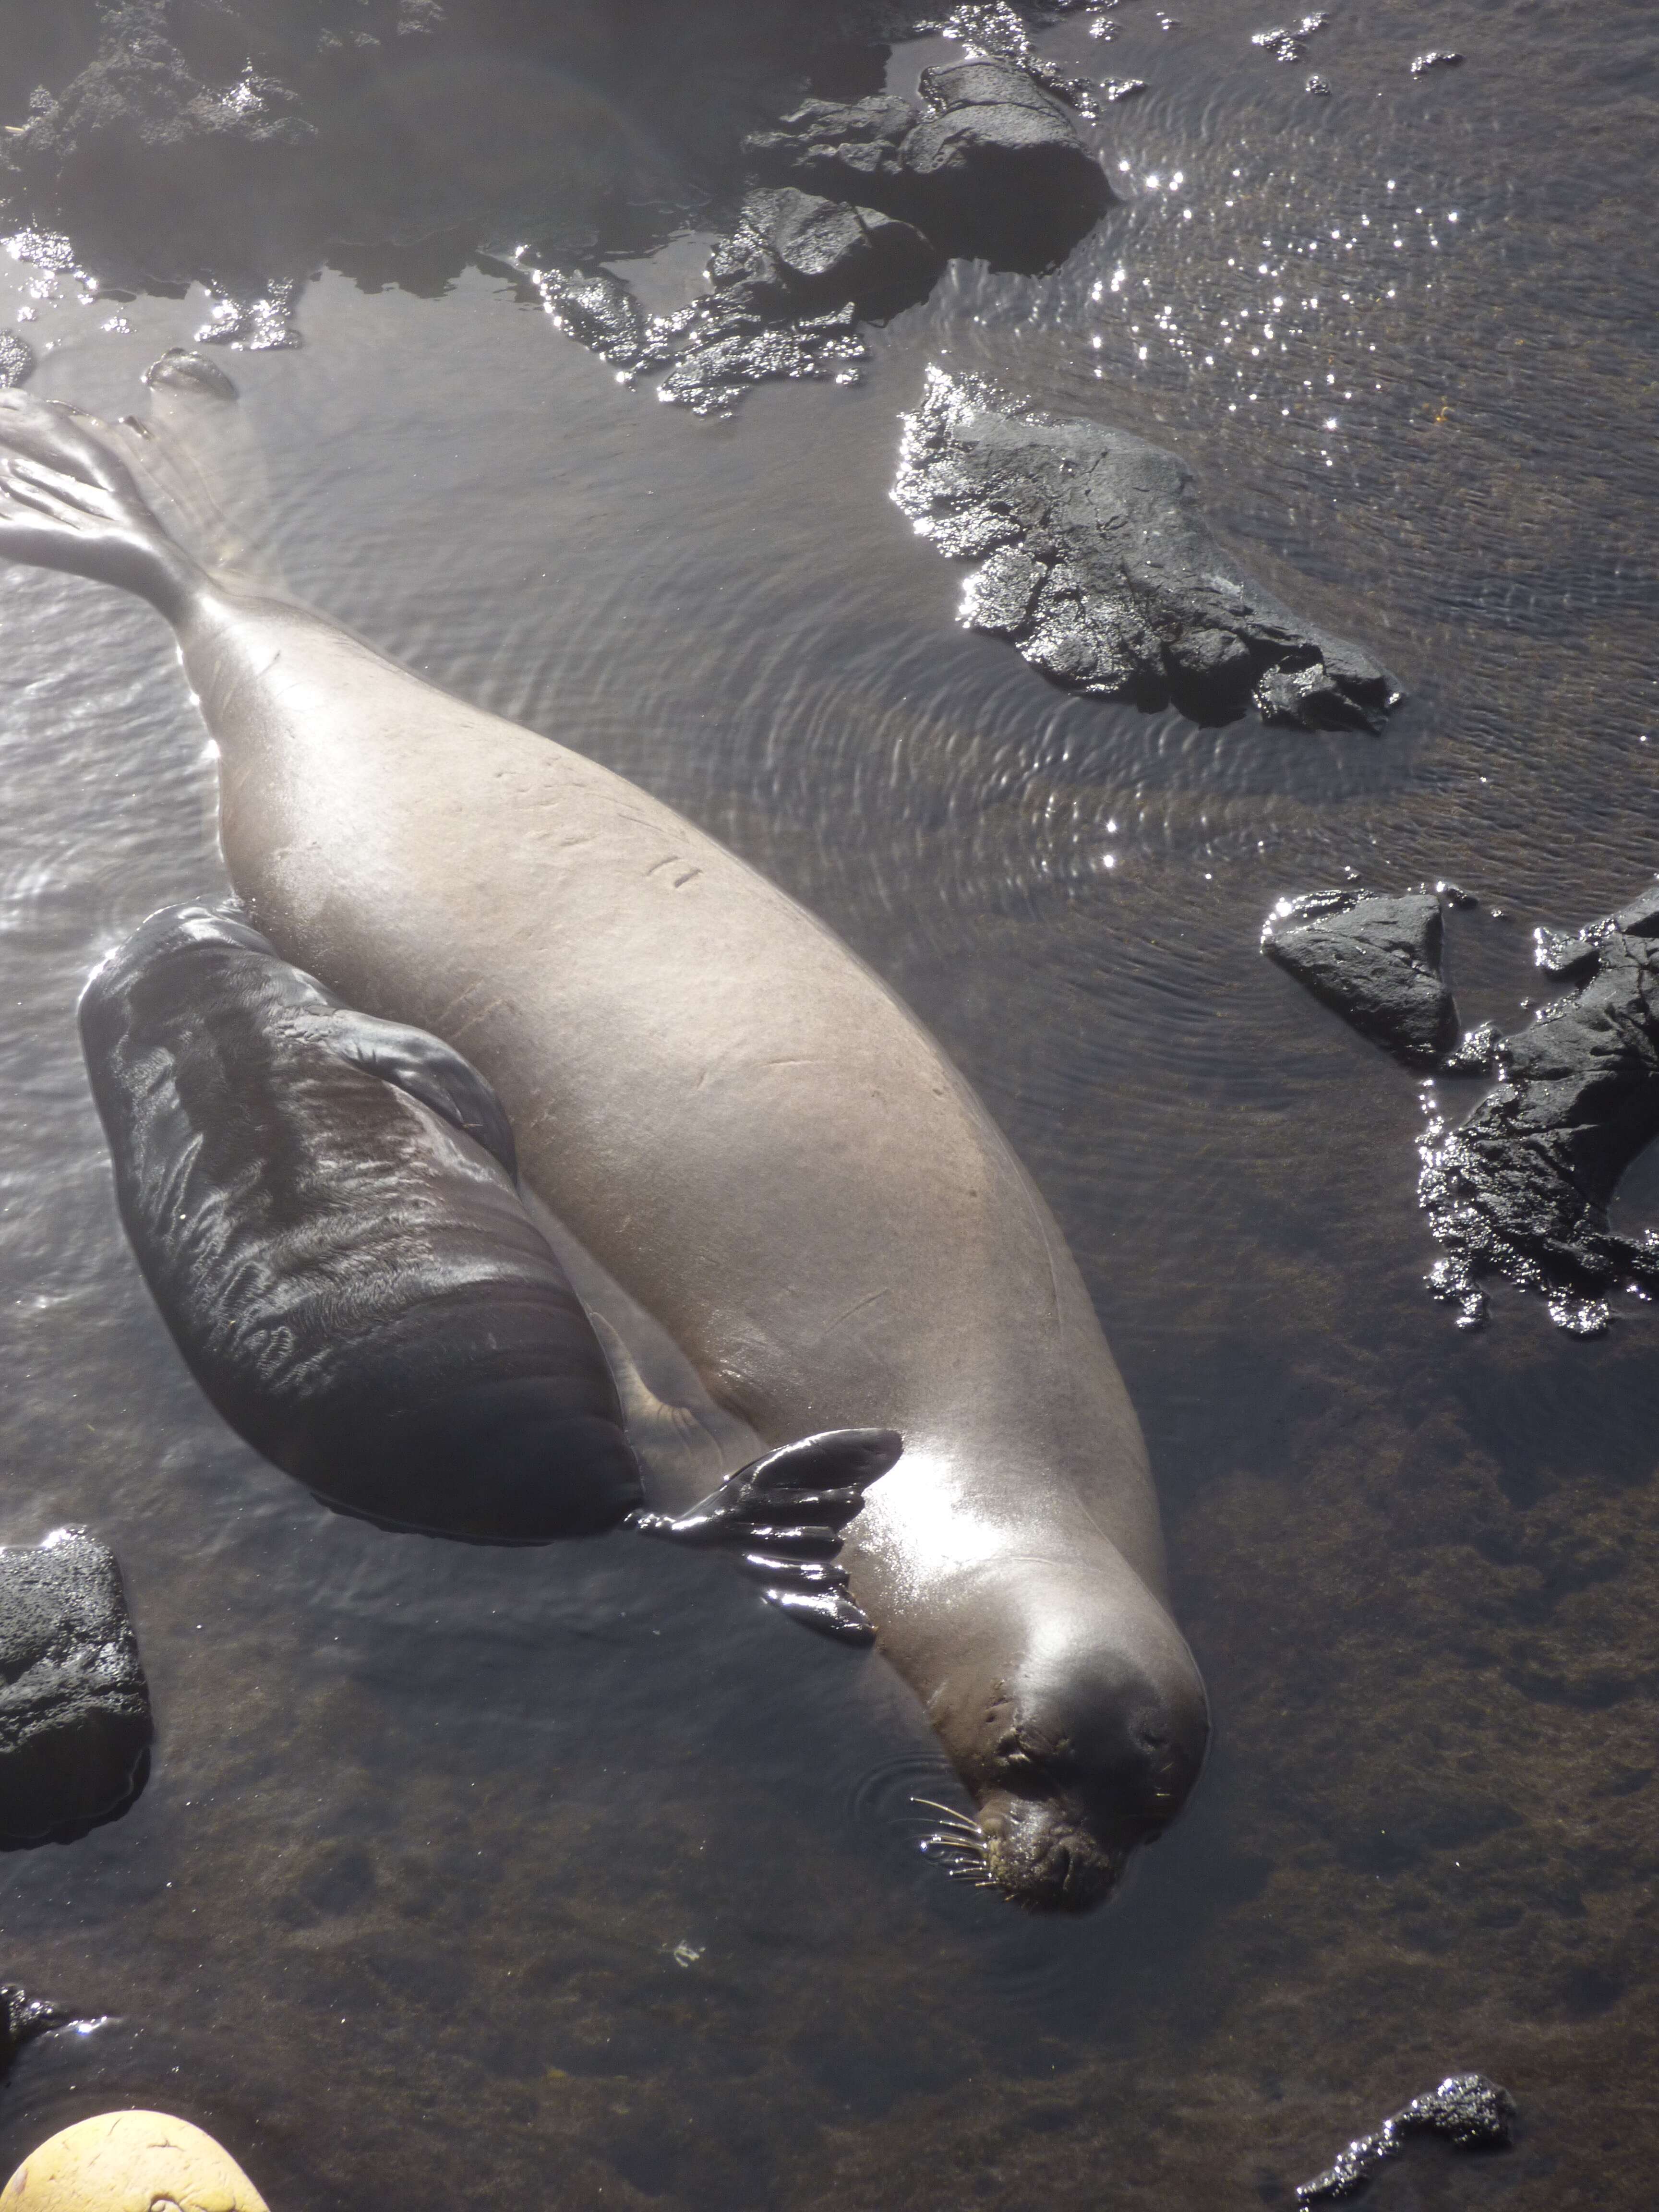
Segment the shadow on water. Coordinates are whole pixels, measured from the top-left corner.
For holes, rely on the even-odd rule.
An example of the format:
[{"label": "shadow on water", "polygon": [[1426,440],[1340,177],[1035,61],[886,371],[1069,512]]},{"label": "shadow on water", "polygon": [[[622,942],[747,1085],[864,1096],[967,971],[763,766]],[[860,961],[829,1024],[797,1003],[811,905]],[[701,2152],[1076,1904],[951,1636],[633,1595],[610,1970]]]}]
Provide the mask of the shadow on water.
[{"label": "shadow on water", "polygon": [[801,9],[791,0],[707,0],[693,9],[664,0],[563,0],[551,7],[473,0],[325,0],[320,7],[165,5],[165,0],[71,0],[46,11],[26,0],[0,0],[0,112],[9,131],[0,161],[0,210],[10,200],[14,229],[33,223],[72,234],[86,268],[128,288],[210,276],[233,293],[329,264],[372,291],[389,284],[436,297],[461,275],[479,247],[530,239],[547,253],[647,252],[701,209],[733,204],[743,134],[809,90],[849,98],[878,88],[888,47],[880,35],[902,12],[868,0]]}]

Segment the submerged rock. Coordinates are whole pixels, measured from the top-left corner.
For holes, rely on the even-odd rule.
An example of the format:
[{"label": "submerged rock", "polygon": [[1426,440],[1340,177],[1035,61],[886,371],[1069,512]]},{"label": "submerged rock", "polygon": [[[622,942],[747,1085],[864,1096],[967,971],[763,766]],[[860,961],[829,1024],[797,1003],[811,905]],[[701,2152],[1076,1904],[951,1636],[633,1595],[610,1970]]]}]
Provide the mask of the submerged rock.
[{"label": "submerged rock", "polygon": [[0,329],[0,389],[15,388],[23,384],[34,369],[35,359],[33,349],[27,342],[9,329]]},{"label": "submerged rock", "polygon": [[1497,1042],[1492,1054],[1500,1081],[1455,1128],[1435,1113],[1422,1143],[1419,1200],[1445,1254],[1429,1279],[1437,1295],[1459,1304],[1465,1323],[1477,1323],[1485,1310],[1478,1278],[1490,1273],[1545,1293],[1557,1322],[1577,1334],[1597,1334],[1608,1323],[1607,1292],[1627,1285],[1659,1293],[1659,1237],[1635,1243],[1609,1230],[1607,1208],[1626,1170],[1659,1133],[1659,884],[1572,939],[1547,934],[1540,939],[1540,965],[1577,981],[1574,992],[1539,1009],[1529,1026]]},{"label": "submerged rock", "polygon": [[1344,2201],[1358,2194],[1382,2166],[1403,2151],[1407,2137],[1413,2133],[1438,2133],[1454,2148],[1467,2150],[1496,2150],[1510,2145],[1516,2113],[1515,2101],[1508,2091],[1479,2074],[1452,2075],[1383,2121],[1377,2130],[1349,2143],[1326,2172],[1295,2190],[1297,2203],[1304,2206]]},{"label": "submerged rock", "polygon": [[998,54],[925,70],[919,86],[921,106],[888,94],[848,104],[808,100],[772,131],[752,135],[747,143],[763,174],[833,198],[861,203],[919,226],[945,253],[971,255],[1031,270],[1055,265],[1097,220],[1113,198],[1100,164],[1085,149],[1071,116],[1024,64]]},{"label": "submerged rock", "polygon": [[1247,580],[1198,507],[1191,474],[1177,457],[1124,431],[1043,413],[973,376],[957,377],[930,366],[922,404],[905,421],[894,500],[944,554],[983,563],[965,588],[961,617],[969,626],[1006,639],[1054,680],[1085,693],[1155,707],[1170,700],[1199,720],[1228,720],[1254,704],[1265,720],[1313,727],[1357,727],[1376,732],[1400,696],[1386,672],[1359,647],[1297,617],[1270,592]]},{"label": "submerged rock", "polygon": [[1456,1042],[1459,1026],[1452,994],[1441,973],[1443,919],[1439,898],[1429,891],[1391,896],[1351,888],[1309,893],[1279,902],[1262,929],[1261,949],[1316,996],[1345,1017],[1353,1027],[1413,1066],[1438,1067]]},{"label": "submerged rock", "polygon": [[149,1693],[114,1554],[86,1529],[64,1528],[35,1548],[0,1547],[0,1844],[65,1838],[124,1808],[141,1785],[153,1732]]}]

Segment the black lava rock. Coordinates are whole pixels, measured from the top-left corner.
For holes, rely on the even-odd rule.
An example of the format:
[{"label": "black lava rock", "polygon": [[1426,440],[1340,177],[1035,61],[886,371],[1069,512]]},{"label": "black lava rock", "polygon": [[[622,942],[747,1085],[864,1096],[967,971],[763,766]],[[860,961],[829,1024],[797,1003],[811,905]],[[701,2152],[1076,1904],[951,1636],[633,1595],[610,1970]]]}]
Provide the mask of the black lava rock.
[{"label": "black lava rock", "polygon": [[823,195],[879,209],[918,226],[947,253],[983,257],[1006,266],[1035,270],[1057,264],[1101,216],[1113,198],[1100,165],[1087,151],[1066,109],[1013,60],[994,56],[923,72],[921,107],[886,94],[848,105],[808,100],[773,131],[753,135],[746,143],[762,173]]},{"label": "black lava rock", "polygon": [[1494,1047],[1499,1083],[1455,1129],[1437,1119],[1424,1143],[1419,1197],[1436,1238],[1447,1250],[1430,1279],[1439,1295],[1460,1303],[1466,1322],[1478,1322],[1484,1308],[1477,1279],[1491,1272],[1547,1294],[1556,1321],[1576,1334],[1598,1334],[1609,1320],[1606,1293],[1627,1284],[1659,1293],[1659,1238],[1636,1243],[1609,1231],[1607,1207],[1626,1169],[1659,1133],[1659,885],[1574,939],[1541,937],[1542,965],[1577,982],[1574,992],[1540,1008],[1529,1025]]},{"label": "black lava rock", "polygon": [[1439,899],[1430,892],[1394,896],[1345,889],[1305,894],[1280,902],[1262,929],[1261,949],[1321,1000],[1345,1017],[1362,1034],[1389,1048],[1409,1066],[1436,1068],[1457,1039],[1458,1022],[1451,993],[1442,975],[1443,921]]},{"label": "black lava rock", "polygon": [[0,1547],[0,1844],[66,1839],[124,1808],[142,1786],[153,1733],[149,1693],[115,1558],[110,1550],[84,1528],[57,1531],[37,1548]]},{"label": "black lava rock", "polygon": [[1413,2134],[1438,2134],[1453,2148],[1466,2151],[1496,2151],[1510,2146],[1517,2108],[1509,2091],[1477,2073],[1449,2075],[1384,2120],[1376,2130],[1348,2143],[1327,2171],[1296,2190],[1296,2200],[1302,2206],[1341,2202],[1355,2196],[1383,2165],[1403,2152],[1407,2137]]},{"label": "black lava rock", "polygon": [[58,214],[92,208],[152,208],[158,226],[185,234],[184,253],[222,253],[227,239],[263,240],[271,210],[305,195],[305,161],[317,134],[290,87],[247,68],[229,84],[204,82],[173,40],[162,0],[112,0],[99,10],[99,51],[58,95],[36,103],[6,149],[25,193]]},{"label": "black lava rock", "polygon": [[942,266],[942,256],[915,227],[873,209],[841,204],[788,186],[750,192],[732,234],[716,246],[708,268],[709,289],[672,315],[648,316],[623,281],[607,270],[540,269],[521,260],[502,264],[532,285],[561,329],[629,377],[664,370],[658,396],[704,415],[729,413],[746,389],[761,381],[831,377],[852,382],[866,350],[854,327],[858,316],[884,316],[927,296]]},{"label": "black lava rock", "polygon": [[810,99],[785,118],[775,130],[752,134],[744,143],[760,172],[832,198],[886,205],[903,191],[903,144],[920,118],[917,105],[898,95],[883,93],[848,104]]},{"label": "black lava rock", "polygon": [[23,2046],[42,2034],[75,2021],[77,2016],[51,2001],[31,1997],[20,1984],[0,1982],[0,2072],[6,2070]]},{"label": "black lava rock", "polygon": [[989,58],[924,72],[920,88],[928,111],[906,139],[901,155],[920,216],[931,233],[955,252],[1019,260],[1035,246],[1038,258],[1057,263],[1102,215],[1112,197],[1101,166],[1085,151],[1070,115],[1018,64]]},{"label": "black lava rock", "polygon": [[790,186],[753,192],[746,201],[736,231],[717,248],[708,265],[709,282],[733,301],[774,313],[829,308],[848,303],[865,314],[888,313],[925,298],[942,269],[944,258],[927,238],[908,223],[871,208],[839,204]]},{"label": "black lava rock", "polygon": [[1068,689],[1154,707],[1171,700],[1199,720],[1226,721],[1254,703],[1266,721],[1376,731],[1400,696],[1385,671],[1359,647],[1297,617],[1272,594],[1247,580],[1198,507],[1190,472],[1177,457],[1127,433],[1041,412],[978,379],[929,367],[923,403],[906,419],[894,500],[944,554],[983,562],[963,592],[963,619],[975,628],[1012,641],[1030,661]]}]

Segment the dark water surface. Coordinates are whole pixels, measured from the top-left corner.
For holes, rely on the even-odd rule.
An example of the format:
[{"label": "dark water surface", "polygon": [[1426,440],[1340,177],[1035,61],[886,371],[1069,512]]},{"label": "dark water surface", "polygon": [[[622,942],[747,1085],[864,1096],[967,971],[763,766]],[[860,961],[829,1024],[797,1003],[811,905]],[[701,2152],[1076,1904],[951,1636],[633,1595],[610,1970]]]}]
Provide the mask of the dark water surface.
[{"label": "dark water surface", "polygon": [[[254,457],[224,504],[293,588],[453,690],[592,753],[682,808],[807,902],[890,978],[951,1048],[1038,1178],[1079,1257],[1149,1436],[1182,1619],[1212,1688],[1217,1747],[1193,1808],[1108,1912],[1054,1925],[948,1887],[914,1854],[910,1792],[950,1787],[921,1714],[878,1662],[821,1646],[769,1616],[735,1578],[626,1540],[504,1555],[381,1534],[322,1510],[228,1434],[188,1382],[123,1244],[74,1033],[72,1002],[92,961],[160,902],[218,887],[211,762],[161,624],[94,587],[16,572],[1,580],[0,1340],[8,1462],[0,1541],[88,1521],[124,1561],[159,1715],[155,1777],[130,1815],[76,1844],[0,1859],[5,1972],[113,2024],[26,2051],[0,2101],[0,2160],[111,2103],[159,2103],[221,2134],[280,2212],[431,2212],[461,2203],[608,2208],[1179,2208],[1279,2205],[1345,2139],[1454,2068],[1487,2071],[1521,2100],[1520,2146],[1493,2162],[1424,2148],[1374,2185],[1378,2207],[1643,2208],[1652,2203],[1659,1990],[1659,1358],[1643,1308],[1585,1344],[1502,1287],[1484,1334],[1462,1334],[1421,1285],[1432,1251],[1413,1204],[1416,1086],[1257,956],[1273,899],[1355,870],[1381,887],[1453,877],[1483,901],[1449,926],[1463,1016],[1515,1020],[1535,922],[1571,927],[1630,897],[1656,870],[1654,10],[1511,0],[1340,0],[1294,66],[1249,46],[1277,15],[1229,0],[1126,0],[1103,46],[1075,19],[1043,42],[1072,66],[1149,83],[1100,127],[1123,202],[1055,277],[994,277],[969,267],[877,338],[862,386],[765,389],[714,424],[633,393],[483,275],[431,300],[322,278],[301,303],[303,351],[235,359]],[[1248,562],[1298,609],[1377,651],[1411,694],[1384,739],[1193,724],[1064,696],[1003,647],[953,627],[960,581],[888,501],[899,415],[935,358],[1175,445]],[[119,411],[140,404],[139,368],[201,323],[202,299],[107,307],[0,260],[0,323],[36,288],[37,391]],[[1408,74],[1426,47],[1462,49],[1463,67]]]}]

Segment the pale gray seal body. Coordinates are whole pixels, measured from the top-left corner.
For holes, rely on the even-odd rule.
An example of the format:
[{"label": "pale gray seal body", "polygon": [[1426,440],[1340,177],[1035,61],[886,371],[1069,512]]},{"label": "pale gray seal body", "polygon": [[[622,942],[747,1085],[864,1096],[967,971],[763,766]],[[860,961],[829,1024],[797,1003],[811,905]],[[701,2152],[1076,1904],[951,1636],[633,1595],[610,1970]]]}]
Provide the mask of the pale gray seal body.
[{"label": "pale gray seal body", "polygon": [[0,393],[0,554],[97,577],[143,594],[170,621],[220,758],[222,848],[256,927],[353,1006],[434,1032],[483,1072],[512,1117],[525,1182],[681,1346],[714,1395],[770,1444],[827,1428],[878,1424],[903,1435],[904,1458],[872,1491],[842,1554],[883,1650],[918,1694],[979,1809],[963,1868],[1030,1904],[1081,1907],[1107,1893],[1129,1849],[1174,1817],[1200,1767],[1208,1722],[1200,1676],[1165,1605],[1163,1548],[1142,1437],[1079,1273],[1041,1197],[971,1091],[912,1014],[819,921],[669,808],[580,754],[447,697],[321,617],[204,570],[163,531],[109,441],[64,410]]}]

